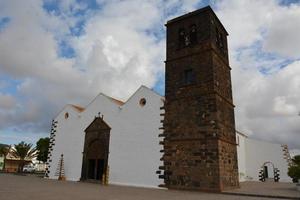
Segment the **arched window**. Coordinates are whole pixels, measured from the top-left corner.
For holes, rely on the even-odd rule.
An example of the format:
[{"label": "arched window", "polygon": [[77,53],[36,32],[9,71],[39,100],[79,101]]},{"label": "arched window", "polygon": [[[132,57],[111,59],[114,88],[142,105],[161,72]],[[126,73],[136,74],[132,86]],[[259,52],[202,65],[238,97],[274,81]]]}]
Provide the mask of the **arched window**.
[{"label": "arched window", "polygon": [[217,27],[216,30],[216,37],[215,35],[216,39],[216,43],[219,48],[223,50],[225,46],[224,43],[224,38],[222,34],[218,29]]},{"label": "arched window", "polygon": [[184,71],[184,79],[183,81],[184,85],[189,85],[195,83],[195,74],[193,70],[194,69],[188,69]]},{"label": "arched window", "polygon": [[219,31],[216,27],[215,32],[215,37],[217,46],[219,46],[220,41],[219,38]]},{"label": "arched window", "polygon": [[224,47],[224,42],[223,35],[221,34],[219,34],[220,45],[219,45],[222,50]]},{"label": "arched window", "polygon": [[178,42],[179,46],[178,44],[179,48],[180,48],[184,47],[186,42],[185,40],[186,34],[184,29],[182,27],[180,30],[179,28],[178,35]]},{"label": "arched window", "polygon": [[193,44],[197,42],[197,28],[195,24],[194,24],[190,26],[190,43]]}]

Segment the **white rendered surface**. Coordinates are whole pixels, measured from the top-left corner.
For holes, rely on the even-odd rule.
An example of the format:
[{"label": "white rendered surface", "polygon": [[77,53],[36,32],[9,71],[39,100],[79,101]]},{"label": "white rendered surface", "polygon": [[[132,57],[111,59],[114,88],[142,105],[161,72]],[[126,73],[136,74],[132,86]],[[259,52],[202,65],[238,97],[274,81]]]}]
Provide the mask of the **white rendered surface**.
[{"label": "white rendered surface", "polygon": [[[56,118],[58,122],[54,148],[52,154],[52,161],[50,164],[50,170],[49,177],[56,179],[55,173],[61,154],[64,154],[64,159],[65,175],[67,180],[80,181],[82,162],[82,154],[84,142],[85,130],[90,124],[99,111],[104,117],[104,121],[111,127],[110,138],[110,151],[108,164],[110,168],[109,177],[109,183],[150,187],[157,187],[162,181],[155,172],[161,164],[160,158],[162,156],[160,152],[159,137],[158,138],[160,123],[160,108],[163,104],[163,97],[155,93],[151,90],[142,85],[128,100],[124,105],[119,106],[108,97],[102,94],[98,95],[85,109],[83,112],[79,112],[70,105],[67,105]],[[139,102],[141,98],[146,98],[146,106],[141,106]],[[65,119],[65,112],[69,112],[69,117]]]},{"label": "white rendered surface", "polygon": [[[49,177],[53,179],[57,178],[55,174],[61,154],[64,154],[64,165],[66,180],[79,181],[81,176],[82,156],[85,134],[84,130],[90,125],[99,112],[104,116],[104,121],[111,127],[110,138],[109,157],[108,164],[110,168],[109,177],[109,183],[114,184],[149,187],[156,187],[163,182],[155,172],[162,163],[160,159],[163,155],[158,151],[162,148],[159,144],[160,140],[158,136],[160,132],[158,128],[161,126],[160,108],[163,104],[164,98],[146,87],[141,86],[122,106],[118,105],[110,98],[103,94],[99,94],[89,105],[87,105],[84,111],[80,112],[71,105],[66,105],[55,119],[57,122],[57,129],[50,165],[50,170]],[[245,135],[237,133],[237,137],[239,141],[237,148],[239,173],[240,181],[258,180],[259,171],[265,162],[272,162],[280,171],[280,181],[292,181],[287,175],[288,164],[284,159],[281,145],[250,139]],[[146,98],[146,105],[142,107],[139,103],[142,98]],[[65,120],[65,113],[69,113],[69,117]],[[268,169],[271,176],[273,169]]]},{"label": "white rendered surface", "polygon": [[246,169],[246,160],[245,145],[245,141],[247,138],[247,137],[237,132],[236,133],[237,147],[238,164],[239,174],[239,181],[242,182],[247,180]]},{"label": "white rendered surface", "polygon": [[237,132],[237,144],[238,142],[237,149],[238,157],[239,179],[240,182],[247,181],[259,181],[259,172],[265,164],[268,168],[268,172],[269,178],[274,178],[273,165],[280,170],[279,175],[280,173],[280,182],[292,182],[291,178],[287,174],[288,166],[288,162],[284,158],[284,154],[282,146],[280,144],[276,144],[254,139],[249,138],[241,133]]},{"label": "white rendered surface", "polygon": [[246,172],[247,176],[251,178],[253,180],[258,181],[259,179],[258,175],[259,171],[264,164],[265,163],[267,163],[269,177],[272,178],[273,176],[273,168],[271,163],[273,163],[274,167],[279,169],[280,171],[280,181],[283,182],[290,182],[292,181],[290,177],[288,177],[287,173],[288,167],[288,163],[284,158],[283,153],[283,149],[281,145],[262,141],[248,138],[247,137],[245,145],[246,159]]}]

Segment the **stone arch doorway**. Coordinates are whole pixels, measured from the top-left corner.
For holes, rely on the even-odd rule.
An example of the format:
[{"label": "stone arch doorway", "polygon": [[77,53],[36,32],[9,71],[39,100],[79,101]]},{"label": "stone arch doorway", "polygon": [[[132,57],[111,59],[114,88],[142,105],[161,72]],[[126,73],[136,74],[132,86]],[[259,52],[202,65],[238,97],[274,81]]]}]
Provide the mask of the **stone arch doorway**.
[{"label": "stone arch doorway", "polygon": [[89,180],[95,181],[104,184],[108,181],[108,165],[109,147],[110,131],[111,129],[107,123],[100,117],[96,117],[93,122],[89,125],[85,131],[85,136],[83,156],[81,179],[82,181]]},{"label": "stone arch doorway", "polygon": [[275,168],[273,163],[269,161],[265,162],[262,166],[264,171],[264,175],[266,179],[274,179]]}]

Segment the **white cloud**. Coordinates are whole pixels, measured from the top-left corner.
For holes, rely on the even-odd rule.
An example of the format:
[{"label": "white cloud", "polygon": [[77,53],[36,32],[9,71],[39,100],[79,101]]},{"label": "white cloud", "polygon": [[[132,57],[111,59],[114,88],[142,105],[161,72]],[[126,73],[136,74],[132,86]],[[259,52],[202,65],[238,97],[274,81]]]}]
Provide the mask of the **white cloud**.
[{"label": "white cloud", "polygon": [[6,112],[12,109],[16,106],[16,101],[14,97],[8,94],[4,94],[0,93],[0,112],[2,111],[6,111]]},{"label": "white cloud", "polygon": [[1,90],[7,87],[8,85],[8,83],[6,81],[2,80],[0,80],[0,90]]},{"label": "white cloud", "polygon": [[[164,27],[165,18],[169,15],[167,10],[172,9],[172,14],[183,12],[187,9],[194,9],[195,2],[189,1],[167,1],[147,2],[139,0],[129,1],[106,1],[101,10],[95,11],[85,11],[86,3],[78,3],[74,0],[59,2],[58,6],[59,10],[48,12],[43,9],[42,2],[37,0],[19,1],[0,1],[1,16],[7,17],[11,19],[7,25],[0,33],[0,72],[18,81],[15,106],[10,113],[1,113],[0,127],[39,132],[48,130],[50,120],[65,103],[72,103],[85,105],[100,92],[123,99],[127,98],[142,84],[152,87],[157,80],[157,76],[164,71],[164,49],[165,42],[163,37],[157,38],[154,33],[164,35],[160,32]],[[61,57],[59,42],[64,41],[75,50],[75,56],[71,58]],[[74,28],[76,23],[81,20],[85,20],[81,36],[72,35],[70,28]],[[73,15],[78,11],[83,11],[85,15]],[[47,0],[47,4],[55,1]],[[164,7],[166,2],[170,7]]]},{"label": "white cloud", "polygon": [[299,42],[300,26],[299,22],[300,14],[300,4],[292,4],[289,6],[280,6],[278,1],[268,1],[260,0],[256,1],[242,0],[230,0],[228,1],[222,1],[218,4],[216,4],[218,14],[230,34],[229,41],[229,45],[232,50],[235,50],[239,48],[249,46],[257,41],[262,41],[264,51],[275,53],[283,56],[293,58],[299,58]]},{"label": "white cloud", "polygon": [[300,130],[300,118],[298,114],[300,110],[300,82],[300,61],[290,59],[299,57],[298,42],[299,28],[297,29],[300,10],[299,5],[285,6],[279,5],[278,1],[262,1],[230,0],[216,4],[217,10],[217,14],[229,33],[230,60],[232,71],[234,102],[236,106],[235,112],[237,129],[246,133],[253,137],[279,143],[287,143],[293,148],[300,148],[299,144],[300,138],[299,134]]},{"label": "white cloud", "polygon": [[[85,10],[88,6],[83,2],[79,4],[73,0],[63,1],[58,5],[60,12],[46,12],[43,8],[42,2],[37,0],[19,1],[0,1],[0,17],[10,17],[9,23],[0,31],[0,72],[8,76],[18,80],[17,93],[8,97],[1,97],[9,99],[1,102],[3,108],[10,109],[9,113],[0,113],[0,128],[12,128],[36,132],[47,131],[52,117],[67,103],[72,103],[86,105],[98,92],[103,92],[121,99],[125,99],[130,95],[142,84],[152,87],[164,71],[165,47],[164,23],[171,18],[196,9],[199,2],[191,0],[144,1],[140,0],[123,1],[117,0],[106,1],[98,0],[103,7],[99,10]],[[217,14],[229,33],[230,60],[232,71],[234,97],[237,128],[254,137],[280,143],[287,143],[293,148],[300,148],[298,143],[300,130],[298,113],[300,109],[300,65],[298,60],[300,27],[298,21],[300,9],[298,5],[282,7],[276,0],[265,1],[227,0],[214,2]],[[74,57],[68,58],[61,56],[59,43],[64,41],[74,49]],[[80,35],[72,35],[70,28],[79,28],[75,25],[80,21],[84,21]],[[78,10],[87,14],[73,16]]]},{"label": "white cloud", "polygon": [[242,47],[249,46],[254,42],[262,39],[261,31],[265,28],[266,22],[267,22],[272,11],[276,9],[276,1],[266,1],[260,0],[256,1],[242,0],[224,0],[216,4],[217,9],[217,13],[223,24],[226,28],[229,33],[229,45],[230,49],[237,49]]},{"label": "white cloud", "polygon": [[294,58],[300,58],[299,51],[300,53],[300,36],[299,38],[300,32],[300,25],[299,21],[300,17],[300,5],[292,4],[291,6],[285,7],[277,8],[269,18],[270,23],[267,26],[266,39],[264,42],[264,50],[277,53],[283,56]]},{"label": "white cloud", "polygon": [[[157,42],[150,37],[150,39],[144,32],[148,26],[153,26],[151,22],[155,17],[151,17],[151,12],[146,16],[141,12],[139,18],[141,19],[135,23],[135,18],[140,14],[135,12],[135,16],[129,17],[124,19],[123,15],[112,17],[105,13],[101,13],[92,18],[86,25],[85,32],[86,34],[75,39],[73,44],[79,58],[79,65],[86,68],[92,84],[100,90],[109,94],[115,95],[119,98],[128,97],[141,83],[149,86],[153,86],[155,82],[157,73],[163,70],[163,42]],[[121,4],[116,8],[112,8],[112,11],[121,9],[124,12],[132,13],[130,4],[125,7]],[[157,16],[157,12],[153,12],[153,16]],[[144,20],[149,23],[146,27]]]},{"label": "white cloud", "polygon": [[280,115],[294,115],[294,116],[299,112],[296,107],[296,106],[292,104],[295,102],[288,103],[287,101],[287,97],[283,96],[278,96],[274,98],[274,112]]},{"label": "white cloud", "polygon": [[275,142],[280,143],[286,143],[295,148],[299,148],[300,134],[300,117],[298,114],[300,110],[300,61],[295,61],[273,74],[269,75],[264,75],[254,68],[246,69],[243,68],[245,61],[241,60],[235,62],[234,70],[232,72],[233,79],[234,97],[237,129],[253,136],[253,137]]}]

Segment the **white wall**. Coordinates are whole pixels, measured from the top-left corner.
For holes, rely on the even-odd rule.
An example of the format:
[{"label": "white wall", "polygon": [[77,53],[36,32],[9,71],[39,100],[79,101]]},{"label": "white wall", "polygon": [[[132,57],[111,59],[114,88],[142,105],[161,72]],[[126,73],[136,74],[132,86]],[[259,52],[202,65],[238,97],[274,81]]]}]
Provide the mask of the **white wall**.
[{"label": "white wall", "polygon": [[[162,97],[146,87],[142,86],[132,95],[124,105],[118,105],[105,95],[100,94],[87,106],[83,112],[80,112],[70,105],[66,106],[54,120],[58,121],[54,148],[51,159],[49,178],[57,178],[55,174],[61,154],[64,154],[65,173],[67,180],[79,181],[81,176],[82,156],[85,134],[84,130],[90,125],[99,111],[104,117],[104,121],[111,127],[110,138],[110,150],[108,163],[110,167],[109,182],[115,184],[133,185],[151,187],[156,187],[163,182],[155,172],[162,163],[160,159],[163,155],[158,151],[162,148],[159,144],[159,136],[158,138],[161,117],[160,116],[160,108],[163,104]],[[239,144],[237,147],[240,181],[251,180],[258,180],[258,174],[261,167],[267,161],[272,162],[280,171],[280,181],[292,181],[287,175],[287,161],[283,159],[283,153],[281,145],[250,139],[241,134],[237,133],[237,137],[239,137]],[[139,103],[141,98],[146,98],[146,105],[142,107]],[[69,117],[65,119],[65,112],[69,112]]]},{"label": "white wall", "polygon": [[[283,153],[283,149],[281,145],[257,140],[248,138],[246,138],[245,146],[246,160],[246,175],[256,181],[258,181],[259,177],[258,178],[259,172],[259,171],[265,162],[272,162],[276,169],[277,167],[280,171],[280,181],[283,182],[291,182],[291,179],[287,176],[288,164],[287,162],[284,158]],[[273,175],[273,169],[269,168],[268,170],[271,178]],[[270,167],[269,164],[268,167]]]},{"label": "white wall", "polygon": [[[291,182],[291,179],[287,175],[288,166],[288,162],[284,158],[284,154],[283,149],[281,145],[253,139],[249,138],[246,136],[237,132],[237,144],[238,142],[237,149],[238,158],[239,178],[239,182],[248,181],[259,181],[259,172],[265,162],[272,162],[275,168],[278,168],[280,171],[280,182]],[[274,177],[272,164],[266,164],[268,169],[269,179]]]},{"label": "white wall", "polygon": [[247,180],[246,175],[246,161],[245,144],[246,136],[243,135],[237,132],[236,135],[237,149],[238,165],[239,177],[239,181],[242,182]]},{"label": "white wall", "polygon": [[[109,163],[111,168],[110,181],[113,183],[144,186],[157,186],[162,183],[162,182],[155,173],[159,165],[161,165],[160,159],[162,156],[160,152],[159,141],[159,136],[158,138],[160,123],[160,108],[163,104],[162,97],[156,94],[147,88],[141,87],[126,103],[122,108],[118,118],[118,122],[112,129],[111,133]],[[141,98],[146,98],[146,105],[142,107],[140,106],[139,102]]]},{"label": "white wall", "polygon": [[[53,148],[50,166],[50,170],[49,177],[52,178],[56,178],[55,173],[59,163],[61,153],[64,155],[64,164],[65,174],[68,180],[72,180],[75,181],[79,180],[81,171],[82,154],[83,148],[84,134],[82,131],[83,129],[79,113],[70,106],[66,106],[63,110],[58,116],[55,120],[58,121],[56,130],[57,130],[55,138],[55,144]],[[66,112],[69,113],[69,117],[66,120],[64,116]]]},{"label": "white wall", "polygon": [[[109,164],[110,168],[109,183],[153,187],[157,187],[162,182],[155,173],[159,166],[162,164],[160,160],[161,156],[158,136],[160,124],[160,108],[163,104],[162,97],[146,87],[142,86],[136,92],[123,106],[119,106],[104,95],[100,94],[89,104],[83,112],[79,112],[71,106],[66,106],[56,118],[58,122],[54,149],[52,153],[52,161],[50,164],[50,178],[56,178],[55,173],[59,160],[60,154],[64,153],[65,173],[67,180],[79,181],[81,174],[82,158],[82,154],[84,142],[84,131],[93,120],[99,111],[104,115],[104,121],[111,127],[110,138],[110,145]],[[146,98],[146,105],[141,107],[139,103],[141,98]],[[67,111],[70,117],[66,120],[64,116]]]}]

